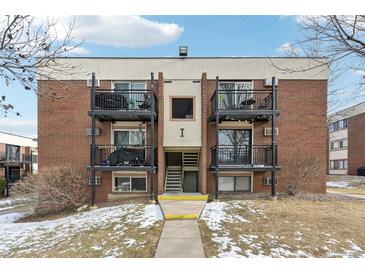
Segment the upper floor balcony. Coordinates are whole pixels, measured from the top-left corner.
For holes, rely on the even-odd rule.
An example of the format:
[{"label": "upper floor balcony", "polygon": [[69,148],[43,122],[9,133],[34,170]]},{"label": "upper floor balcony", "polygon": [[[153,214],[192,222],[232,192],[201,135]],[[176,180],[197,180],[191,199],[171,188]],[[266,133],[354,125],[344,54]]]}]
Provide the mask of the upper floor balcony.
[{"label": "upper floor balcony", "polygon": [[12,165],[24,164],[37,163],[37,155],[33,154],[21,153],[9,153],[8,160],[5,152],[0,152],[0,163],[2,163]]},{"label": "upper floor balcony", "polygon": [[[152,147],[149,145],[120,145],[118,146],[105,144],[107,145],[96,145],[95,150],[96,159],[95,162],[95,167],[97,170],[114,171],[121,170],[134,171],[132,170],[146,171],[150,170],[152,166],[151,153]],[[154,151],[154,165],[155,167],[157,162],[156,151]]]},{"label": "upper floor balcony", "polygon": [[[273,146],[269,145],[218,145],[218,152],[216,146],[211,147],[211,170],[215,170],[217,164],[219,170],[228,171],[238,170],[241,171],[245,170],[250,171],[259,171],[272,170],[274,165],[272,159]],[[275,157],[277,160],[277,146],[274,146]],[[275,163],[275,169],[279,168]]]},{"label": "upper floor balcony", "polygon": [[94,111],[96,118],[102,121],[150,121],[152,115],[155,120],[157,115],[157,99],[155,94],[149,89],[108,89],[110,90],[102,89],[98,89],[95,93],[95,109]]},{"label": "upper floor balcony", "polygon": [[273,91],[252,89],[217,89],[214,93],[211,99],[211,113],[210,120],[211,122],[215,121],[218,116],[219,121],[226,120],[247,120],[256,121],[269,120],[272,114],[277,115],[280,113],[277,109],[277,101],[276,99],[273,105]]}]

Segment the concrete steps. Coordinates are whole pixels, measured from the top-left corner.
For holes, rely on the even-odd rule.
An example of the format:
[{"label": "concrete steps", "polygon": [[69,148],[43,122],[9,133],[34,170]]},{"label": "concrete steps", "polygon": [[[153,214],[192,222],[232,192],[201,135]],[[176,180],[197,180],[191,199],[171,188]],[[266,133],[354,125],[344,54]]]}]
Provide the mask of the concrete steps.
[{"label": "concrete steps", "polygon": [[208,199],[208,195],[174,195],[170,194],[160,195],[158,196],[158,200],[162,211],[164,215],[165,220],[171,220],[192,219],[198,219],[202,211],[203,210]]}]

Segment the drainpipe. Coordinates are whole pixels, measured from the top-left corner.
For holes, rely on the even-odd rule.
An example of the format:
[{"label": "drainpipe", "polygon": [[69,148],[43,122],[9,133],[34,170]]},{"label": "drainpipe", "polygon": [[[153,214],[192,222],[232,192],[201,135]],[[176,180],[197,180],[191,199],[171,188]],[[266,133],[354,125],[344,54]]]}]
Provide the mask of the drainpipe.
[{"label": "drainpipe", "polygon": [[272,139],[271,137],[272,145],[272,161],[271,182],[271,193],[272,197],[276,197],[276,182],[275,184],[276,177],[276,173],[275,169],[276,165],[276,137],[275,133],[276,121],[276,117],[275,113],[276,107],[276,89],[275,85],[276,81],[275,77],[272,77],[272,119],[271,123],[272,131]]},{"label": "drainpipe", "polygon": [[95,95],[96,83],[95,74],[93,71],[92,75],[92,79],[91,98],[91,117],[92,121],[91,130],[91,135],[92,139],[91,144],[91,183],[92,187],[91,192],[91,202],[92,206],[95,206],[96,202],[96,183],[95,162],[96,155],[95,145],[96,141],[95,130],[96,126],[95,109]]}]

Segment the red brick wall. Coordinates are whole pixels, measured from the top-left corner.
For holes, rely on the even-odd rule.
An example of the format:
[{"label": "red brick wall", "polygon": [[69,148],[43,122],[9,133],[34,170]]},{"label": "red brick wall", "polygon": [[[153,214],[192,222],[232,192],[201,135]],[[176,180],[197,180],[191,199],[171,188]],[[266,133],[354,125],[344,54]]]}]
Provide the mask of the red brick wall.
[{"label": "red brick wall", "polygon": [[365,166],[365,113],[363,113],[349,118],[348,125],[348,175],[357,175],[357,169],[361,166]]},{"label": "red brick wall", "polygon": [[[281,167],[281,171],[277,172],[278,182],[277,190],[280,192],[285,192],[284,182],[289,181],[289,176],[293,170],[288,170],[287,163],[300,156],[314,156],[320,161],[319,172],[319,176],[307,184],[303,192],[314,193],[325,193],[325,184],[327,164],[326,160],[327,134],[326,112],[327,110],[327,81],[323,80],[280,80],[278,90],[278,107],[280,114],[277,119],[277,126],[279,129],[279,135],[277,136],[278,154],[278,163]],[[267,122],[258,122],[254,123],[254,144],[271,144],[271,137],[263,135],[264,127],[271,127],[271,121]],[[254,172],[253,192],[270,192],[270,186],[263,186],[262,177],[270,176],[271,172]],[[215,124],[208,124],[208,165],[210,165],[211,158],[210,147],[215,145]],[[210,99],[215,89],[215,80],[207,80],[207,92],[209,95],[208,113],[210,114]],[[215,185],[215,175],[209,172],[208,175],[208,193],[214,193]],[[260,89],[264,88],[264,80],[255,80],[254,85],[255,89]]]},{"label": "red brick wall", "polygon": [[[87,168],[90,162],[90,152],[91,136],[86,136],[85,129],[91,127],[91,118],[88,114],[90,107],[90,90],[85,81],[78,80],[70,81],[48,81],[42,80],[38,82],[40,95],[38,98],[38,139],[39,171],[41,172],[47,168],[68,165],[72,166],[80,170],[87,177],[91,176]],[[112,193],[112,172],[97,172],[97,176],[101,176],[101,185],[97,186],[96,197],[98,202],[107,200],[107,195]],[[101,128],[101,135],[96,137],[96,144],[109,144],[111,140],[111,122],[97,122],[97,127]],[[102,79],[100,88],[111,89],[111,81],[103,81]],[[150,191],[149,178],[148,174],[147,183],[147,190]],[[55,93],[58,99],[53,99],[49,94]],[[147,128],[147,142],[149,142],[149,125]],[[128,193],[124,193],[120,195],[128,195]],[[159,130],[156,128],[156,135]]]}]

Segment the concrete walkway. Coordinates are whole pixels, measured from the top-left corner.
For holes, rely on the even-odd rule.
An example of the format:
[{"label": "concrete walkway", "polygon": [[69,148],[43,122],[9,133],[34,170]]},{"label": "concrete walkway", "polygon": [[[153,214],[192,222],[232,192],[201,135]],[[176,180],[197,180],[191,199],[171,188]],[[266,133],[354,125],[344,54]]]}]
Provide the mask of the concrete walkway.
[{"label": "concrete walkway", "polygon": [[155,258],[205,258],[202,242],[199,229],[197,220],[172,220],[170,221],[166,221],[160,239],[155,256]]},{"label": "concrete walkway", "polygon": [[205,258],[205,255],[200,234],[198,223],[198,219],[205,206],[208,197],[204,195],[187,196],[163,195],[159,197],[159,203],[165,219],[164,227],[160,239],[155,256],[155,258]]}]

